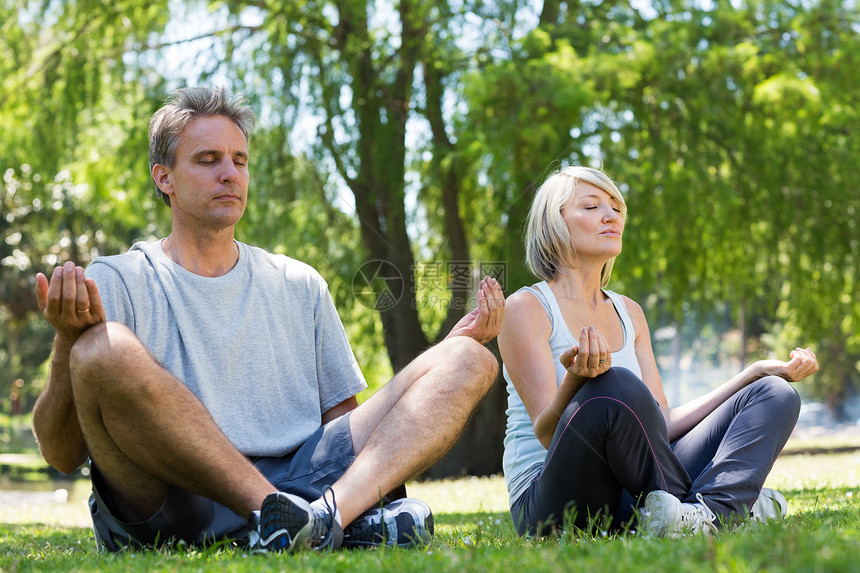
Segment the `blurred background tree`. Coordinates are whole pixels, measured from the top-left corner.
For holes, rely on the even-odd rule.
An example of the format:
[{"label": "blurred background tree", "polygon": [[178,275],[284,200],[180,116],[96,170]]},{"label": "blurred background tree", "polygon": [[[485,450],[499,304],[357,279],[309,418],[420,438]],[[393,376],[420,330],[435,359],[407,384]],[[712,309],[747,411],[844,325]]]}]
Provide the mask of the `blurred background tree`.
[{"label": "blurred background tree", "polygon": [[[860,63],[857,6],[831,0],[795,4],[765,0],[709,4],[685,0],[644,3],[576,1],[412,0],[158,0],[2,0],[0,11],[0,167],[3,174],[0,261],[0,389],[4,412],[28,411],[41,386],[52,334],[35,309],[31,276],[69,258],[84,265],[96,255],[122,252],[134,241],[169,233],[169,213],[153,194],[146,159],[148,118],[172,88],[199,83],[221,83],[247,96],[261,119],[252,139],[252,196],[238,238],[309,262],[326,277],[368,381],[375,388],[440,336],[470,307],[477,272],[505,265],[506,293],[534,281],[523,265],[522,230],[534,189],[550,171],[567,164],[599,165],[621,185],[629,205],[629,224],[611,288],[639,300],[648,316],[671,399],[682,396],[681,373],[693,371],[704,385],[716,382],[708,367],[728,363],[734,368],[768,354],[784,357],[796,344],[815,348],[823,369],[801,386],[807,396],[825,401],[835,421],[860,380],[860,303],[857,299],[858,193],[853,172],[860,156],[855,71]],[[501,381],[478,410],[462,441],[430,475],[499,471],[505,397]],[[362,263],[385,260],[402,280],[397,300],[373,305],[354,293]]]}]

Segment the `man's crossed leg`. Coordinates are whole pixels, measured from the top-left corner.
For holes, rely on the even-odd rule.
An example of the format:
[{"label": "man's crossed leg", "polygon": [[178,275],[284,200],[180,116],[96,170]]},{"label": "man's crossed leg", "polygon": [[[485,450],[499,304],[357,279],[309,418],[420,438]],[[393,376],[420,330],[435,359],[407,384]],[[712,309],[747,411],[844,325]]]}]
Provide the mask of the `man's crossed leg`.
[{"label": "man's crossed leg", "polygon": [[[200,401],[178,379],[161,367],[130,330],[116,323],[102,323],[87,330],[76,343],[72,351],[71,376],[77,414],[91,456],[117,519],[126,523],[144,522],[160,511],[169,493],[176,487],[209,498],[242,516],[253,515],[276,488],[259,469],[230,443]],[[379,502],[380,496],[429,467],[456,441],[472,410],[493,383],[497,367],[494,356],[469,336],[451,336],[416,359],[370,399],[350,412],[349,424],[355,460],[332,485],[328,500],[335,499],[341,523],[348,524]],[[295,545],[295,532],[287,531],[293,548],[322,541],[313,531],[322,527],[298,498],[287,497],[286,503],[305,534]],[[325,507],[321,498],[315,505]]]}]

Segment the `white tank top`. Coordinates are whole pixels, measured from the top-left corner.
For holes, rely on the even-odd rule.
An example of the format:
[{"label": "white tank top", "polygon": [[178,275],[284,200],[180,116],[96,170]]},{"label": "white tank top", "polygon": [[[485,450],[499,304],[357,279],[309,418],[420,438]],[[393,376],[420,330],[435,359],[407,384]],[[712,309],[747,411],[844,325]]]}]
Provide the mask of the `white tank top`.
[{"label": "white tank top", "polygon": [[[504,443],[503,468],[509,493],[509,499],[511,506],[540,472],[546,456],[546,450],[535,435],[533,425],[526,409],[512,382],[508,371],[503,365],[503,374],[506,381],[508,394],[507,425]],[[561,353],[573,345],[578,345],[578,338],[574,337],[566,325],[556,298],[546,282],[542,281],[534,286],[521,289],[530,292],[541,302],[551,322],[551,333],[548,341],[554,358],[558,386],[563,381],[565,370],[558,360]],[[604,294],[610,299],[621,320],[624,335],[621,349],[612,353],[612,367],[626,367],[641,379],[641,369],[635,354],[635,329],[628,310],[621,296],[615,292],[603,290]]]}]

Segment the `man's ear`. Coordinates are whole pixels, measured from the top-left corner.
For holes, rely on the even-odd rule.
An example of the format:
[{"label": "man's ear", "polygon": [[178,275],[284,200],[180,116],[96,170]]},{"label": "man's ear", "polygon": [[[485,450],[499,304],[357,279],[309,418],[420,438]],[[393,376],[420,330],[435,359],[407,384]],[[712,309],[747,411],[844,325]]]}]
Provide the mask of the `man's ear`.
[{"label": "man's ear", "polygon": [[174,194],[174,190],[172,180],[172,173],[171,169],[161,164],[155,164],[152,169],[152,177],[156,185],[162,193],[168,196]]}]

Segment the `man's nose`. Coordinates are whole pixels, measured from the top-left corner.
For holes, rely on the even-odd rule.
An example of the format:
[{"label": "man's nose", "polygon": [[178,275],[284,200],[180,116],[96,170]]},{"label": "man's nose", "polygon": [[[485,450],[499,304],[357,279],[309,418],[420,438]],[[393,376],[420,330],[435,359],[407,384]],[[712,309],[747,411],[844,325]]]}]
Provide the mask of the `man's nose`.
[{"label": "man's nose", "polygon": [[238,176],[239,172],[231,158],[225,159],[221,177],[221,181],[230,181],[235,180]]}]

